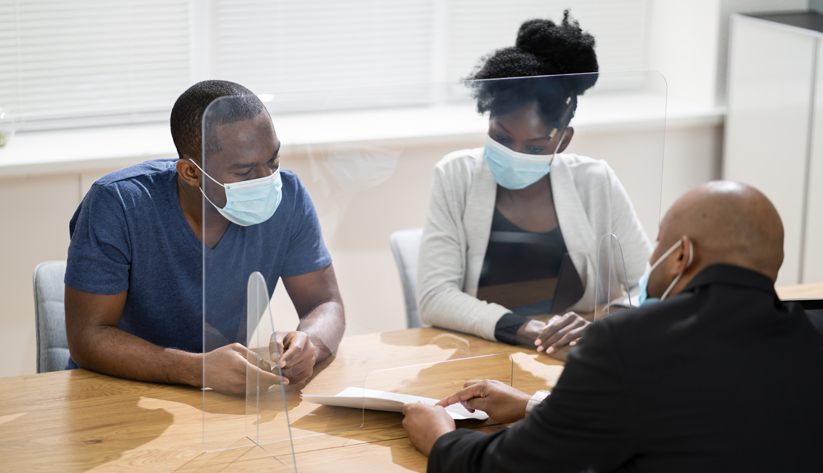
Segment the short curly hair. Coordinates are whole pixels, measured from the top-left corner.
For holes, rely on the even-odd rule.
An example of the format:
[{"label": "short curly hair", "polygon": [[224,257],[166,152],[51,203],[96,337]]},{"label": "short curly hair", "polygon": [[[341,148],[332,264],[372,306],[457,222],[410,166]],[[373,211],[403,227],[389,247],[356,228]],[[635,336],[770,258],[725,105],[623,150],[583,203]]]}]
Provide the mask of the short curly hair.
[{"label": "short curly hair", "polygon": [[[566,103],[576,107],[576,96],[582,94],[596,83],[597,75],[598,69],[594,37],[581,29],[578,22],[570,18],[569,10],[565,10],[563,20],[559,25],[547,19],[534,19],[526,21],[520,26],[514,47],[500,49],[483,58],[470,76],[465,79],[467,86],[471,88],[479,113],[490,112],[491,116],[503,115],[523,106],[536,103],[541,117],[548,123],[558,121],[567,108]],[[514,79],[527,77],[565,75],[548,79]]]},{"label": "short curly hair", "polygon": [[[202,129],[204,113],[209,109],[206,146],[210,153],[219,152],[220,148],[214,137],[213,129],[215,125],[233,123],[254,118],[268,109],[253,92],[240,84],[221,80],[207,80],[195,84],[185,91],[176,101],[172,109],[170,120],[171,134],[180,159],[186,156],[202,162]],[[231,99],[225,98],[218,102],[214,101],[224,97],[231,97]]]}]

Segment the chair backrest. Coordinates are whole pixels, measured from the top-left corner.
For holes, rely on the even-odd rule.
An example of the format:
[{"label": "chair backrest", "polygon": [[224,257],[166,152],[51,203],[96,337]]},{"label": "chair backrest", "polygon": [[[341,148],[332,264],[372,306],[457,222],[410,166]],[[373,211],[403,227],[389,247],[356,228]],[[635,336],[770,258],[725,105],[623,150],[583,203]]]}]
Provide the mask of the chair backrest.
[{"label": "chair backrest", "polygon": [[393,251],[399,271],[403,288],[406,310],[408,328],[425,327],[418,314],[416,299],[416,289],[417,267],[419,248],[422,235],[422,228],[415,228],[413,229],[400,230],[391,234],[390,238]]},{"label": "chair backrest", "polygon": [[33,276],[33,284],[37,338],[37,373],[65,370],[69,360],[69,352],[65,324],[64,293],[64,276],[66,269],[66,261],[50,261],[39,264],[35,269]]}]

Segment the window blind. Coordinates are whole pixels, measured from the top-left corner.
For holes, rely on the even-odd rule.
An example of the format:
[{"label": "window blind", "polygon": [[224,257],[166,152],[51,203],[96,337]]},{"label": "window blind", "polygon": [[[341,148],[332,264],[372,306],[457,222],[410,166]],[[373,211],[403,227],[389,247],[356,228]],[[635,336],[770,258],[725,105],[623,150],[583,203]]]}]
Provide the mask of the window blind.
[{"label": "window blind", "polygon": [[[563,10],[570,7],[571,16],[579,22],[584,31],[591,33],[595,38],[600,71],[606,72],[639,70],[645,68],[646,42],[647,0],[577,0],[573,2],[566,0],[510,0],[504,3],[491,0],[449,0],[449,19],[448,80],[457,80],[470,74],[482,56],[500,48],[514,45],[519,26],[523,21],[534,18],[547,18],[559,24],[563,19]],[[623,83],[620,87],[632,87],[639,84]]]},{"label": "window blind", "polygon": [[[215,78],[237,81],[259,94],[285,94],[292,98],[281,111],[308,111],[321,109],[408,105],[444,97],[439,90],[416,88],[396,85],[455,81],[470,74],[480,57],[496,49],[513,44],[518,26],[528,18],[547,17],[560,21],[567,0],[511,0],[503,4],[489,0],[273,0],[150,0],[109,1],[99,0],[0,0],[0,107],[13,108],[28,130],[168,120],[168,113],[177,96],[196,79]],[[636,70],[645,67],[647,0],[576,0],[571,14],[596,37],[601,71]],[[341,95],[314,92],[350,89]],[[626,82],[623,87],[640,85]]]},{"label": "window blind", "polygon": [[26,129],[126,123],[165,119],[175,99],[189,85],[191,73],[189,0],[71,1],[23,0],[0,0],[0,105],[14,110]]},{"label": "window blind", "polygon": [[[216,0],[214,19],[214,71],[218,78],[240,82],[258,94],[275,94],[287,91],[303,91],[381,87],[401,84],[432,82],[434,0],[351,0],[343,2],[335,0]],[[290,107],[319,108],[333,107],[334,97],[316,95],[317,103],[311,104],[311,94],[304,94],[300,103],[285,104]],[[378,105],[363,96],[362,106]]]}]

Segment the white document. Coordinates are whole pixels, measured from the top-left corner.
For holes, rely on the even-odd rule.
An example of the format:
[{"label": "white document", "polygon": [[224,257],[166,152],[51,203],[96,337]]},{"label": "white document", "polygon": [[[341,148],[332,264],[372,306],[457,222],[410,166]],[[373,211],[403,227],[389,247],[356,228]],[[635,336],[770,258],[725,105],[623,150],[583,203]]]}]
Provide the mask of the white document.
[{"label": "white document", "polygon": [[[367,409],[394,412],[401,412],[404,404],[420,402],[433,406],[439,400],[423,397],[354,387],[350,387],[333,396],[311,395],[302,395],[303,399],[309,402],[318,404],[359,409],[363,408]],[[484,412],[476,409],[473,414],[459,404],[446,407],[446,410],[453,419],[458,420],[472,419],[485,420],[490,417]]]}]

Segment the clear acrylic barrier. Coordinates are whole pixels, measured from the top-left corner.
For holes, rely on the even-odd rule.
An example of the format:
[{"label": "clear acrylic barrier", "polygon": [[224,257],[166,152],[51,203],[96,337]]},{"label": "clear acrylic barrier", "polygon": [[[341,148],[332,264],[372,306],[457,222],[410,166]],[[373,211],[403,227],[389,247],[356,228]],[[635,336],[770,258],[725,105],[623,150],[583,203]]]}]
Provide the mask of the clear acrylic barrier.
[{"label": "clear acrylic barrier", "polygon": [[[483,146],[490,133],[489,114],[476,113],[483,89],[497,95],[540,100],[548,109],[537,114],[555,136],[572,135],[567,148],[556,155],[549,175],[557,219],[567,250],[581,281],[583,294],[567,309],[590,314],[597,304],[601,236],[612,233],[620,240],[625,260],[625,286],[633,291],[649,257],[659,222],[666,104],[665,81],[654,70],[497,80],[452,84],[416,84],[304,93],[267,94],[268,90],[256,90],[269,110],[276,135],[258,143],[242,141],[246,135],[229,131],[260,116],[256,97],[225,97],[211,103],[203,118],[202,167],[222,184],[261,177],[257,170],[241,177],[246,170],[223,169],[224,159],[240,161],[256,154],[273,156],[279,142],[281,175],[296,176],[313,203],[345,302],[348,336],[381,331],[380,342],[397,347],[398,354],[347,349],[319,364],[306,384],[284,386],[285,402],[271,391],[259,395],[260,407],[246,415],[246,400],[204,390],[203,446],[207,451],[246,445],[288,444],[288,430],[299,453],[301,438],[368,428],[368,415],[343,408],[319,407],[302,400],[301,394],[333,395],[350,386],[362,386],[366,375],[376,370],[497,353],[492,343],[461,334],[422,335],[413,342],[388,331],[404,328],[403,297],[388,239],[393,231],[424,225],[435,164],[452,151],[463,150],[479,159],[478,168],[471,168],[473,194],[464,196],[478,207],[493,209],[498,188],[483,161]],[[253,327],[243,314],[248,276],[257,270],[263,274],[276,328],[295,331],[300,321],[279,276],[300,272],[282,261],[306,235],[292,230],[285,236],[272,236],[260,225],[228,225],[222,239],[204,231],[225,223],[216,211],[227,203],[225,189],[207,177],[200,184],[211,202],[203,198],[203,306],[204,354],[231,343],[249,344],[255,338],[262,353],[273,328],[264,320]],[[287,225],[294,214],[295,178],[284,179],[283,200],[272,220]],[[567,94],[581,82],[595,84],[583,94]],[[523,227],[534,232],[549,230],[543,223]],[[206,357],[204,376],[217,370]],[[243,258],[252,250],[256,257],[250,262]],[[288,429],[275,421],[288,421]],[[508,130],[519,135],[527,130]]]},{"label": "clear acrylic barrier", "polygon": [[[247,395],[257,394],[259,380],[257,375],[258,355],[249,345],[249,336],[265,313],[262,299],[268,302],[273,286],[269,285],[260,295],[256,281],[250,282],[250,275],[264,269],[258,265],[242,266],[234,263],[246,244],[240,238],[240,227],[223,219],[207,198],[221,207],[226,207],[227,195],[223,188],[215,182],[232,182],[230,166],[243,159],[233,151],[238,146],[232,128],[244,119],[258,114],[253,102],[240,97],[232,97],[228,100],[212,102],[204,112],[202,124],[202,155],[197,167],[202,169],[200,187],[196,192],[202,191],[202,222],[203,306],[202,326],[204,359],[203,368],[203,414],[203,449],[208,452],[256,445],[259,436],[246,425],[254,414],[247,412]],[[238,354],[246,363],[239,362]],[[203,172],[215,179],[210,180]]]},{"label": "clear acrylic barrier", "polygon": [[623,251],[617,237],[613,234],[606,234],[601,237],[598,254],[597,279],[596,288],[594,321],[606,316],[614,311],[633,307],[632,300],[636,301],[639,290],[636,283],[633,287],[629,285],[629,280],[627,275]]},{"label": "clear acrylic barrier", "polygon": [[[373,289],[398,278],[387,242],[392,231],[423,226],[430,196],[433,168],[445,155],[463,149],[483,158],[483,147],[490,130],[490,113],[477,114],[477,105],[491,93],[517,101],[525,97],[556,105],[559,111],[539,114],[548,127],[567,124],[575,130],[567,146],[556,159],[567,163],[566,169],[555,169],[549,176],[557,205],[558,221],[569,253],[597,255],[601,235],[612,232],[622,240],[626,257],[626,269],[633,288],[642,273],[658,230],[661,202],[666,101],[666,80],[656,71],[629,71],[623,72],[473,81],[456,84],[439,83],[266,95],[266,103],[284,145],[292,143],[283,165],[295,170],[313,198],[339,281],[348,281],[345,303],[352,314],[372,314],[403,313],[401,293],[375,297]],[[472,168],[472,191],[466,198],[486,207],[494,206],[495,185],[487,170],[479,174]],[[347,334],[400,328],[350,316]],[[594,299],[597,257],[590,266],[580,269],[590,306]],[[565,100],[574,96],[572,115],[562,115]],[[581,95],[566,93],[582,84],[595,84]],[[311,104],[309,114],[292,113],[299,104]]]},{"label": "clear acrylic barrier", "polygon": [[[305,427],[299,436],[312,436],[361,428],[363,421],[362,412],[337,415],[315,413],[301,403],[300,396],[307,384],[293,381],[272,386],[272,377],[285,378],[279,362],[281,356],[274,347],[275,322],[269,302],[282,272],[300,274],[318,269],[309,266],[324,257],[319,234],[312,234],[318,241],[311,242],[302,232],[313,223],[311,213],[290,221],[289,216],[295,209],[302,210],[304,196],[295,195],[294,178],[278,171],[278,143],[262,103],[254,96],[229,96],[213,101],[204,112],[201,173],[203,229],[203,385],[214,389],[204,390],[203,446],[206,452],[255,445],[265,448],[288,467],[294,469],[293,438],[289,422],[300,422]],[[283,207],[292,207],[261,218],[255,198],[263,188],[263,208],[272,202],[266,200],[273,195],[266,190],[269,185],[287,187],[281,192]],[[250,194],[238,188],[244,180],[272,178],[272,182],[259,184]],[[308,262],[290,257],[302,245]],[[240,351],[246,363],[238,363],[236,355]],[[284,327],[283,333],[293,331],[297,327]],[[241,315],[245,306],[246,318]]]},{"label": "clear acrylic barrier", "polygon": [[[445,83],[415,84],[303,92],[271,93],[260,91],[290,158],[287,166],[297,172],[315,201],[329,247],[336,243],[352,247],[355,234],[363,228],[363,215],[372,210],[380,210],[383,222],[369,221],[381,231],[362,236],[359,248],[385,242],[382,227],[390,225],[395,229],[422,226],[434,164],[449,152],[483,146],[489,127],[489,113],[477,114],[479,84],[494,84],[503,96],[538,97],[550,106],[569,97],[568,91],[581,83],[594,85],[580,95],[572,93],[576,107],[568,124],[574,128],[574,135],[564,153],[606,161],[628,194],[638,218],[651,240],[655,239],[660,215],[666,100],[666,81],[657,71],[643,70]],[[392,208],[409,208],[408,216],[385,213]]]},{"label": "clear acrylic barrier", "polygon": [[246,435],[251,441],[265,450],[291,470],[297,472],[293,444],[289,427],[288,404],[283,384],[279,382],[273,385],[264,375],[269,372],[282,379],[283,375],[279,363],[281,354],[276,349],[270,350],[268,337],[261,340],[259,331],[254,329],[261,323],[270,323],[274,333],[274,324],[270,306],[270,297],[266,283],[261,273],[256,272],[249,275],[247,293],[247,354],[246,381],[247,385],[246,398],[246,420],[245,425]]}]

